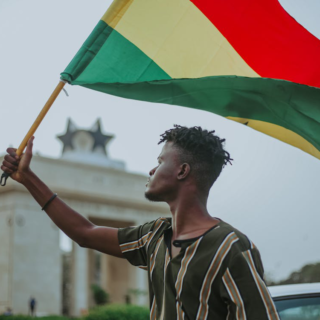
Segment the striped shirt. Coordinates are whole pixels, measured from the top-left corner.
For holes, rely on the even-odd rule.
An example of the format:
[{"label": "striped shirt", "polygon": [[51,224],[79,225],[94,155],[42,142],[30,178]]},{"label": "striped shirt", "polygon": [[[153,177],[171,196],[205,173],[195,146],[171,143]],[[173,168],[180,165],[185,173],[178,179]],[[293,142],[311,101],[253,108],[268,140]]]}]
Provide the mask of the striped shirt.
[{"label": "striped shirt", "polygon": [[131,264],[148,271],[150,307],[150,319],[178,320],[182,319],[197,320],[209,319],[270,320],[280,320],[271,297],[263,279],[263,268],[259,252],[253,243],[243,234],[228,224],[222,221],[199,237],[187,240],[174,240],[173,245],[181,248],[180,253],[175,257],[171,259],[171,244],[172,230],[170,218],[159,218],[158,220],[139,226],[120,229],[118,235],[121,250],[125,257]]}]

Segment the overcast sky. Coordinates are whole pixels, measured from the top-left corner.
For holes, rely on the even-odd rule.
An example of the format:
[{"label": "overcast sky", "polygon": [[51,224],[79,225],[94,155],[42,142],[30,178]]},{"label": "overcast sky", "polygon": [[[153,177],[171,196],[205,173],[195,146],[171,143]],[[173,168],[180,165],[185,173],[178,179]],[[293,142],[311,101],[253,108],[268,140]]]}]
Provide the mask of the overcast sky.
[{"label": "overcast sky", "polygon": [[[110,158],[125,160],[129,171],[147,174],[156,163],[161,147],[157,145],[159,135],[175,124],[190,126],[198,125],[215,130],[220,137],[226,138],[226,147],[234,159],[234,165],[226,167],[211,192],[209,203],[210,213],[232,224],[250,237],[260,250],[267,275],[277,279],[284,278],[291,272],[307,263],[320,261],[320,240],[319,193],[320,161],[299,150],[244,126],[206,112],[179,107],[127,100],[78,87],[66,86],[69,97],[62,93],[35,135],[35,148],[41,155],[56,158],[61,154],[61,144],[55,137],[65,131],[68,116],[81,128],[90,128],[99,116],[105,132],[116,135],[109,147]],[[18,146],[59,80],[59,76],[88,36],[111,2],[107,0],[27,0],[0,0],[0,109],[0,155],[9,145]],[[283,7],[312,33],[320,39],[320,27],[319,20],[320,0],[281,0]]]}]

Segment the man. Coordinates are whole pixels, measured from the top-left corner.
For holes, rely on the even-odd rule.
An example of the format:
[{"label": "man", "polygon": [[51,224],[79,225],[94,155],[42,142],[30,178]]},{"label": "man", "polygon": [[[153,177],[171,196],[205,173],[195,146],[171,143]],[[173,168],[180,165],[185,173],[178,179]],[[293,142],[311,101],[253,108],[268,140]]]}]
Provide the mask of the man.
[{"label": "man", "polygon": [[31,296],[29,302],[29,315],[33,316],[31,317],[35,316],[36,300],[35,298]]},{"label": "man", "polygon": [[148,271],[151,319],[217,319],[275,320],[279,318],[272,300],[263,280],[263,268],[258,250],[246,236],[225,222],[210,215],[206,207],[210,188],[218,177],[223,167],[232,160],[223,147],[224,140],[214,135],[214,131],[209,132],[199,127],[188,128],[175,125],[174,129],[166,130],[159,143],[166,142],[158,158],[158,165],[150,171],[145,193],[146,198],[152,201],[162,201],[168,203],[173,218],[161,218],[141,226],[121,229],[95,226],[69,207],[50,190],[30,169],[33,138],[29,142],[25,153],[20,160],[15,153],[15,149],[9,148],[1,169],[10,174],[13,179],[23,184],[58,227],[82,247],[91,248],[121,258],[125,258],[132,264]]},{"label": "man", "polygon": [[13,315],[12,311],[10,307],[6,308],[8,309],[2,314],[5,316],[12,316]]}]

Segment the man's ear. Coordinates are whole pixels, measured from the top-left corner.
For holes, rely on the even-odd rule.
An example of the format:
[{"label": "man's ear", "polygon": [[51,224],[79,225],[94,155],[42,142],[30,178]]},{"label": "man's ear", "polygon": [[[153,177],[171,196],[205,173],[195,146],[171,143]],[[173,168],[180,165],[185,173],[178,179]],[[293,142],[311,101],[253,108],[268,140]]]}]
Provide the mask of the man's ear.
[{"label": "man's ear", "polygon": [[180,166],[179,170],[180,169],[178,173],[177,179],[180,180],[182,180],[186,178],[189,174],[191,170],[191,168],[189,164],[188,163],[184,163]]}]

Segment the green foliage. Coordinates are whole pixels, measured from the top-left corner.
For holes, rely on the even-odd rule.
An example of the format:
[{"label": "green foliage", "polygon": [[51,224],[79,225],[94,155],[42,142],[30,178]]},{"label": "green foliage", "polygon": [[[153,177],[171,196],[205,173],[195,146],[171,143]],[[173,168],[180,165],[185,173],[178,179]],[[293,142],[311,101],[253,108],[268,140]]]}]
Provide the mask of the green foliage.
[{"label": "green foliage", "polygon": [[[0,320],[33,320],[36,318],[34,317],[23,315],[16,315],[8,316],[0,315]],[[69,318],[62,316],[50,315],[52,316],[36,317],[37,320],[70,320]]]},{"label": "green foliage", "polygon": [[94,300],[97,305],[103,305],[109,302],[109,297],[108,293],[104,290],[98,285],[94,284],[92,284],[91,287],[93,294]]},{"label": "green foliage", "polygon": [[0,315],[0,320],[30,320],[33,319],[29,316],[21,315],[14,315],[10,316]]},{"label": "green foliage", "polygon": [[320,262],[318,263],[312,264],[308,264],[302,267],[300,270],[292,272],[288,278],[284,280],[278,281],[280,282],[275,282],[271,280],[267,281],[268,285],[279,285],[292,284],[307,283],[311,283],[320,282]]},{"label": "green foliage", "polygon": [[[103,306],[98,306],[90,310],[89,314],[80,319],[72,318],[74,320],[149,320],[150,315],[148,307],[143,307],[132,305],[105,305]],[[0,320],[34,320],[35,318],[30,316],[18,315],[6,316],[0,315]],[[63,316],[56,316],[52,315],[54,316],[36,317],[37,320],[69,320],[72,319]]]},{"label": "green foliage", "polygon": [[109,305],[97,307],[91,310],[88,315],[84,317],[84,320],[148,320],[150,316],[149,309],[145,307],[138,306],[132,305]]},{"label": "green foliage", "polygon": [[47,316],[41,317],[42,318],[37,317],[37,320],[70,320],[70,318],[63,316],[53,315],[49,315],[51,316]]},{"label": "green foliage", "polygon": [[304,266],[298,271],[291,273],[291,275],[286,279],[279,282],[279,284],[292,284],[305,283],[309,283],[320,282],[320,263],[315,263],[317,264],[308,264]]}]

